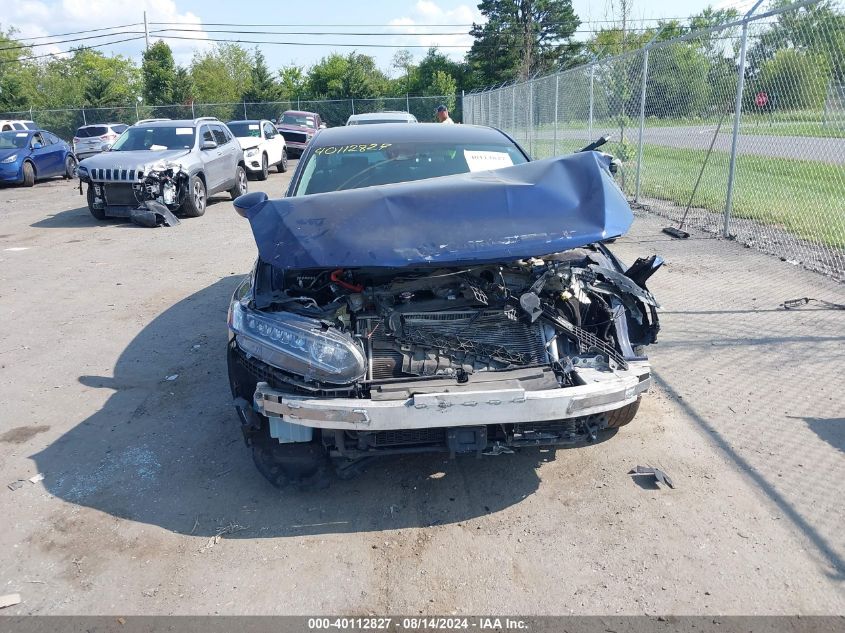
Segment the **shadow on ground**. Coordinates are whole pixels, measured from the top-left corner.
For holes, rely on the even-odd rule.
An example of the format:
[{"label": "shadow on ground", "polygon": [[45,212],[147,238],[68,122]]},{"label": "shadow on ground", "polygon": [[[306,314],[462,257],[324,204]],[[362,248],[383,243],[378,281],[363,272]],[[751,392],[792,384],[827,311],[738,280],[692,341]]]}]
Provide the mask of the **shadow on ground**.
[{"label": "shadow on ground", "polygon": [[[73,228],[114,225],[135,228],[143,228],[136,225],[126,218],[108,218],[104,220],[97,220],[90,213],[87,206],[58,212],[35,222],[29,225],[34,228]],[[232,200],[228,196],[224,197],[216,197],[208,200],[207,210],[219,203]],[[184,219],[181,215],[179,219]]]},{"label": "shadow on ground", "polygon": [[554,452],[529,451],[496,457],[447,459],[438,454],[383,460],[352,481],[333,481],[328,490],[316,492],[279,491],[269,485],[254,468],[231,404],[225,364],[227,302],[239,279],[230,276],[175,304],[146,326],[123,351],[114,368],[113,377],[80,376],[81,390],[106,389],[113,391],[102,408],[33,457],[50,493],[71,503],[93,508],[114,516],[155,525],[174,532],[210,536],[227,529],[233,537],[267,537],[381,530],[452,523],[497,511],[517,503],[538,489],[537,465],[554,457]]}]

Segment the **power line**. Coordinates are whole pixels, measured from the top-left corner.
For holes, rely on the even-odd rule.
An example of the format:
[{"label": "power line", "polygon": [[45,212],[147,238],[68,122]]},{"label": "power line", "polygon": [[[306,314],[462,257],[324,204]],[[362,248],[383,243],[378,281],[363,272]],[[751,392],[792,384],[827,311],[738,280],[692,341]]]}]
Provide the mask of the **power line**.
[{"label": "power line", "polygon": [[30,48],[55,45],[69,43],[86,40],[103,38],[129,34],[143,34],[143,31],[119,31],[104,34],[87,36],[83,37],[30,44],[22,44],[13,46],[9,46],[0,48],[0,52],[4,51],[26,49]]},{"label": "power line", "polygon": [[43,58],[82,50],[88,50],[136,40],[145,38],[143,34],[132,37],[88,46],[82,46],[75,48],[70,51],[61,51],[57,53],[48,53],[24,57],[19,57],[14,59],[0,60],[0,65]]},{"label": "power line", "polygon": [[140,22],[135,23],[127,24],[108,27],[63,33],[39,36],[16,38],[11,38],[17,41],[45,39],[50,38],[81,34],[98,32],[108,30],[112,30],[122,28],[127,28],[144,24]]},{"label": "power line", "polygon": [[[158,35],[171,32],[182,32],[202,34],[207,33],[223,33],[257,35],[290,35],[313,36],[339,36],[343,37],[352,36],[384,37],[411,36],[464,36],[469,35],[470,31],[452,32],[364,32],[334,32],[274,31],[215,29],[185,29],[167,28],[152,31],[149,33]],[[573,34],[593,34],[601,32],[600,30],[586,29],[573,30]],[[160,35],[164,37],[171,37],[166,35]]]},{"label": "power line", "polygon": [[[482,23],[422,24],[352,24],[348,23],[342,24],[294,24],[290,23],[280,24],[217,23],[205,22],[197,26],[201,28],[207,26],[221,26],[267,28],[286,28],[315,27],[319,28],[338,27],[354,28],[361,27],[392,27],[396,28],[407,27],[452,27],[471,27],[475,24],[481,25]],[[689,20],[689,16],[681,17],[642,18],[632,21],[655,21]],[[588,24],[612,24],[618,22],[617,20],[588,20],[579,22],[581,25]],[[174,25],[185,26],[185,22],[150,22],[149,25],[160,26]],[[547,22],[544,24],[566,24],[569,22]]]}]

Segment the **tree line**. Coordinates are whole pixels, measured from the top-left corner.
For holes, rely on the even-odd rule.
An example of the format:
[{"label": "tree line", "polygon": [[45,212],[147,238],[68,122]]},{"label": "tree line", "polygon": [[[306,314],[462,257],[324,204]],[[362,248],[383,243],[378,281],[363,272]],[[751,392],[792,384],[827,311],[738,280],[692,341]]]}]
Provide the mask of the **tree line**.
[{"label": "tree line", "polygon": [[[634,50],[654,38],[665,41],[694,30],[728,23],[738,18],[736,11],[706,9],[685,23],[667,21],[645,31],[633,32],[623,20],[594,32],[585,42],[573,39],[581,23],[569,0],[481,0],[478,8],[487,21],[472,27],[473,45],[463,59],[455,60],[433,47],[418,60],[408,50],[398,50],[388,69],[380,69],[373,57],[356,51],[348,54],[330,53],[309,68],[291,64],[272,70],[259,47],[251,51],[236,43],[222,43],[195,52],[188,66],[177,65],[167,42],[157,41],[144,53],[140,64],[127,57],[79,47],[67,55],[33,59],[33,50],[17,40],[14,28],[0,29],[0,111],[89,107],[98,108],[142,104],[149,106],[174,104],[382,98],[409,95],[443,95],[452,109],[458,93],[547,73]],[[769,107],[788,108],[819,107],[831,82],[845,83],[845,16],[832,0],[780,14],[772,25],[750,42],[746,78],[752,100],[755,90],[767,90],[773,97]],[[649,63],[650,116],[696,116],[715,98],[727,97],[735,90],[738,29],[717,32],[655,51]],[[635,63],[617,64],[606,80],[612,91],[605,98],[628,104],[638,100]],[[775,6],[786,5],[790,0],[776,0]]]}]

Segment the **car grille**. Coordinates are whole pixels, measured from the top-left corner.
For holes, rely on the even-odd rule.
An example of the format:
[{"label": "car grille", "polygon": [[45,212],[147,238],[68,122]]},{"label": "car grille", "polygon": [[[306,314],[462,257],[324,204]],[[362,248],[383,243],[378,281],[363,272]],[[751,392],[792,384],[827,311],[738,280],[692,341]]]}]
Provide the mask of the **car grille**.
[{"label": "car grille", "polygon": [[307,136],[303,133],[294,132],[286,131],[280,131],[285,140],[290,142],[303,143],[307,142]]},{"label": "car grille", "polygon": [[446,440],[446,428],[423,428],[421,429],[409,429],[375,432],[370,436],[372,445],[378,447],[384,447],[404,445],[435,444],[444,444]]},{"label": "car grille", "polygon": [[93,181],[101,182],[106,181],[119,181],[134,182],[137,175],[137,180],[142,179],[144,173],[140,170],[130,169],[111,169],[95,168],[89,170],[89,178]]},{"label": "car grille", "polygon": [[131,184],[105,184],[103,187],[107,205],[132,206],[137,205],[138,201],[136,197]]}]

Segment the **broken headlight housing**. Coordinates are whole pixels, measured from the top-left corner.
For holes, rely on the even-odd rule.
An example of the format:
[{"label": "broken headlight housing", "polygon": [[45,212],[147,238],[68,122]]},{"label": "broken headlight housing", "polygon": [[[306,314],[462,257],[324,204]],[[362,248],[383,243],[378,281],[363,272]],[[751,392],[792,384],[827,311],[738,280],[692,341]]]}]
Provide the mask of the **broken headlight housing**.
[{"label": "broken headlight housing", "polygon": [[334,384],[350,384],[364,377],[366,367],[364,354],[351,337],[325,326],[319,321],[285,312],[267,313],[252,310],[236,299],[231,303],[229,314],[229,327],[234,332],[237,345],[245,352],[271,365],[309,379]]}]

